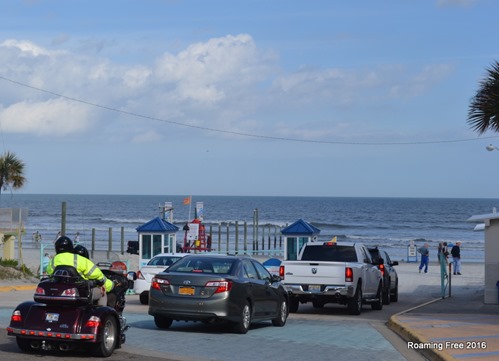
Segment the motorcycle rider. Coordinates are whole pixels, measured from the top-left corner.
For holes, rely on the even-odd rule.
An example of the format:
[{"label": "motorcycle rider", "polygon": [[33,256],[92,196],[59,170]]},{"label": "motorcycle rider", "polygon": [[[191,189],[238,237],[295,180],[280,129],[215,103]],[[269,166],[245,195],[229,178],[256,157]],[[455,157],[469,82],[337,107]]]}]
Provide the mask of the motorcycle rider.
[{"label": "motorcycle rider", "polygon": [[86,280],[93,280],[98,282],[102,286],[97,286],[92,289],[93,295],[93,300],[97,302],[98,305],[103,306],[107,305],[107,293],[113,289],[114,285],[112,281],[106,278],[100,269],[89,259],[74,252],[73,242],[67,236],[60,236],[55,243],[55,248],[56,254],[47,267],[47,274],[52,275],[56,266],[63,265],[74,267],[82,278]]}]

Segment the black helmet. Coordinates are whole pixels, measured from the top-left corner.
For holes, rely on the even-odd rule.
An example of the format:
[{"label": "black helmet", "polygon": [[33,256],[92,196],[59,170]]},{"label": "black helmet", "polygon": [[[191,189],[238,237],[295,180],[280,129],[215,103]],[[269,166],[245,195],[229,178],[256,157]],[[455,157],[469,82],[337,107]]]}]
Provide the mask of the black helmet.
[{"label": "black helmet", "polygon": [[65,236],[61,236],[56,240],[55,244],[55,248],[56,254],[67,252],[73,253],[74,249],[73,247],[73,243],[70,238],[69,238]]},{"label": "black helmet", "polygon": [[78,246],[74,247],[74,253],[84,257],[88,259],[89,259],[89,253],[85,246],[80,245],[76,245]]}]

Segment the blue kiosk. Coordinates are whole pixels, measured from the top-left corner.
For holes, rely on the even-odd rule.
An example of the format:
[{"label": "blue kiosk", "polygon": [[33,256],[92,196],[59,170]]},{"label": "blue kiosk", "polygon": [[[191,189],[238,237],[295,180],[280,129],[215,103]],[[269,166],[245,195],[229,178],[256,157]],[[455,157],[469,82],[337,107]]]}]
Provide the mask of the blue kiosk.
[{"label": "blue kiosk", "polygon": [[284,260],[297,260],[298,255],[303,247],[307,242],[311,242],[316,241],[318,236],[321,230],[307,222],[302,219],[299,219],[290,225],[282,229],[281,233],[284,237]]},{"label": "blue kiosk", "polygon": [[176,233],[180,228],[167,221],[159,217],[157,217],[136,228],[138,233],[139,247],[139,267],[146,265],[149,260],[156,255],[162,253],[172,253],[176,252]]}]

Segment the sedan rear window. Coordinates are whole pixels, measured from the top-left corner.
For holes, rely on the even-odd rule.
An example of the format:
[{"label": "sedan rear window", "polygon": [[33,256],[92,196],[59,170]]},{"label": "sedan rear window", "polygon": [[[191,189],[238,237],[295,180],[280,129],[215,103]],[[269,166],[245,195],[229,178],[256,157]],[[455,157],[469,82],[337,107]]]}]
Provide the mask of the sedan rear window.
[{"label": "sedan rear window", "polygon": [[169,271],[191,273],[191,272],[198,273],[228,274],[230,273],[235,260],[231,259],[207,258],[197,257],[189,258],[191,257],[186,257],[179,261],[169,268]]}]

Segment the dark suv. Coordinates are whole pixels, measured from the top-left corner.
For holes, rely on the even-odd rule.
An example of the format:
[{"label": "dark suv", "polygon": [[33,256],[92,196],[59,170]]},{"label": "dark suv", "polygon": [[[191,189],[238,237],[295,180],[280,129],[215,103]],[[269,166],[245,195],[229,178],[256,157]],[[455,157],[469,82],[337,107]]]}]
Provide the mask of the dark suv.
[{"label": "dark suv", "polygon": [[394,266],[398,265],[398,261],[392,261],[389,256],[387,252],[377,247],[370,247],[369,251],[373,260],[383,259],[383,264],[378,265],[383,277],[383,287],[382,298],[383,304],[390,304],[390,302],[398,302],[398,276]]}]

